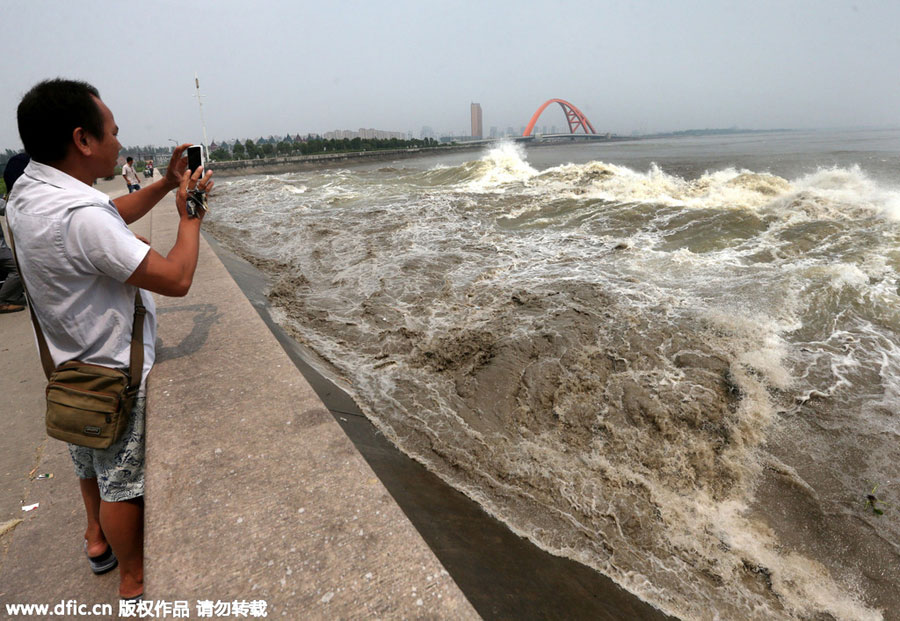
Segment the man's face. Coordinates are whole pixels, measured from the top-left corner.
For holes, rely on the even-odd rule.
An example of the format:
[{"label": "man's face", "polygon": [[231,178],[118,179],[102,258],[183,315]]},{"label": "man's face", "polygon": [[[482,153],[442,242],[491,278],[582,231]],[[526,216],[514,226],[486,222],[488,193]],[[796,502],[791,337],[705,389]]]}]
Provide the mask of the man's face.
[{"label": "man's face", "polygon": [[92,158],[97,164],[97,177],[113,176],[121,147],[117,137],[118,129],[111,111],[101,100],[95,97],[94,99],[97,104],[103,119],[103,134],[100,138],[96,139],[94,153]]}]

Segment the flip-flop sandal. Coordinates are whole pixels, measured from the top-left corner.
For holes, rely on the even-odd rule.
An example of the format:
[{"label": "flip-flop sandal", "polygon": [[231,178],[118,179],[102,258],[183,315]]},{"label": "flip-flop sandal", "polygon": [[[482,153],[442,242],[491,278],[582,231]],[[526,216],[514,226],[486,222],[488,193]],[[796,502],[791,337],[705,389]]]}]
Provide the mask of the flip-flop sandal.
[{"label": "flip-flop sandal", "polygon": [[101,555],[93,557],[87,555],[87,540],[84,540],[84,550],[93,574],[100,575],[112,570],[117,566],[118,561],[113,552],[111,546],[107,545],[107,550]]}]

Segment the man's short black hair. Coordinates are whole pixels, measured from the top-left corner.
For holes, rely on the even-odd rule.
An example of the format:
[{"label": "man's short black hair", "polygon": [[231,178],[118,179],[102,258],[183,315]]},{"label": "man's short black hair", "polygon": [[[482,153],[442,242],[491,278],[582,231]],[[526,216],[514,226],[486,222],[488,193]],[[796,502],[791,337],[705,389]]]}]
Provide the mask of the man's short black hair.
[{"label": "man's short black hair", "polygon": [[25,150],[36,162],[47,163],[61,160],[66,156],[75,129],[80,127],[95,138],[103,139],[103,117],[94,97],[100,97],[96,88],[85,82],[58,78],[41,82],[33,87],[22,99],[17,109],[18,129]]}]

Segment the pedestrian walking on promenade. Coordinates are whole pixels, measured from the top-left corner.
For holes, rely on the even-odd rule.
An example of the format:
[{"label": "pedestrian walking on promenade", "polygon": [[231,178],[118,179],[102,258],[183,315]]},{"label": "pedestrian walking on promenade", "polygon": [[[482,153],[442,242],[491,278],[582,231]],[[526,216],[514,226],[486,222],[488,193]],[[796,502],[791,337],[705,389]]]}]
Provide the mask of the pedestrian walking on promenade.
[{"label": "pedestrian walking on promenade", "polygon": [[137,175],[134,169],[134,161],[132,157],[128,156],[125,164],[122,169],[122,174],[128,187],[129,193],[142,189]]}]

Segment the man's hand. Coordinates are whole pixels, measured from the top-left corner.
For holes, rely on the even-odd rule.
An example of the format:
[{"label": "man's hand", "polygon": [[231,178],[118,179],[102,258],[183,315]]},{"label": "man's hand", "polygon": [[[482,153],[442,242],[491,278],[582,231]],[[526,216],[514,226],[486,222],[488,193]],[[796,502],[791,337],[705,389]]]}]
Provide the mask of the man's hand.
[{"label": "man's hand", "polygon": [[[183,219],[187,218],[187,196],[189,191],[198,189],[208,194],[213,189],[214,183],[211,179],[213,171],[204,172],[203,166],[201,166],[191,174],[190,170],[184,170],[182,174],[181,181],[176,197],[176,205],[178,210],[179,216]],[[201,208],[198,212],[198,221],[202,219],[206,212]]]},{"label": "man's hand", "polygon": [[185,151],[192,144],[186,143],[180,145],[175,148],[166,171],[165,180],[170,189],[178,188],[182,180],[184,174],[187,169],[187,159],[183,156]]},{"label": "man's hand", "polygon": [[[177,184],[176,205],[180,219],[175,244],[164,258],[151,247],[143,260],[125,283],[168,296],[185,296],[190,288],[197,265],[199,245],[200,222],[205,214],[205,210],[198,210],[198,218],[189,218],[187,214],[187,197],[189,192],[195,190],[210,192],[214,185],[211,179],[212,171],[204,173],[202,166],[192,173],[187,169],[185,160],[180,157],[189,145],[185,144],[176,148],[164,181],[169,184],[172,175],[180,171]],[[158,182],[149,187],[162,189],[163,185]]]}]

